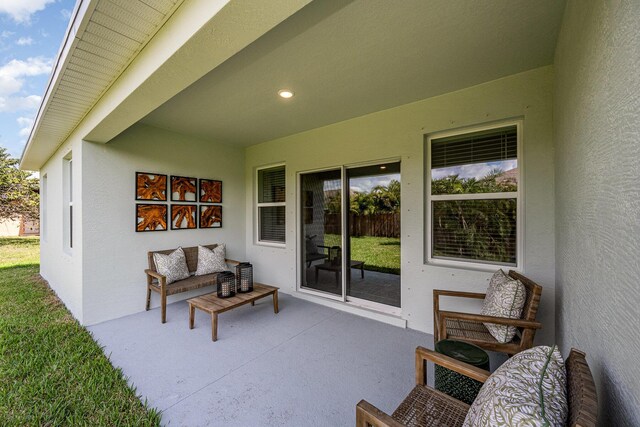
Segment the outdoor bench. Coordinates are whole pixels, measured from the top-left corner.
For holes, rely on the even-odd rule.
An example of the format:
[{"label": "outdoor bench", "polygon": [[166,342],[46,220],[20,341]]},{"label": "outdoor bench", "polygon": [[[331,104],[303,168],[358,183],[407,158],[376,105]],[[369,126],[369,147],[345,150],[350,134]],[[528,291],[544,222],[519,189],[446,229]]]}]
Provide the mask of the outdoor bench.
[{"label": "outdoor bench", "polygon": [[[178,248],[165,250],[153,251],[148,252],[148,260],[149,268],[144,270],[147,277],[147,287],[146,310],[150,310],[151,291],[156,292],[160,294],[161,300],[161,317],[162,323],[166,323],[166,304],[167,296],[202,288],[216,285],[217,273],[208,274],[199,276],[191,275],[187,278],[166,285],[166,277],[158,273],[155,264],[153,254],[156,253],[168,255]],[[183,248],[189,272],[193,273],[197,270],[198,254],[198,246]],[[224,259],[228,264],[237,265],[239,261]],[[219,245],[213,244],[211,245],[204,245],[206,248],[213,249]]]}]

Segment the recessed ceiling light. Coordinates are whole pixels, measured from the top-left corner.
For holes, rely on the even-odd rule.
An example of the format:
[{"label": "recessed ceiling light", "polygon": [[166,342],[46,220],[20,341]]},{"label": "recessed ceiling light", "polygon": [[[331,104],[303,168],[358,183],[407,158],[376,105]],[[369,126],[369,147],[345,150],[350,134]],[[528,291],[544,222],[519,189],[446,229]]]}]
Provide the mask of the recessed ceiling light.
[{"label": "recessed ceiling light", "polygon": [[283,89],[278,91],[278,95],[283,98],[288,99],[294,96],[294,94],[292,91],[285,89]]}]

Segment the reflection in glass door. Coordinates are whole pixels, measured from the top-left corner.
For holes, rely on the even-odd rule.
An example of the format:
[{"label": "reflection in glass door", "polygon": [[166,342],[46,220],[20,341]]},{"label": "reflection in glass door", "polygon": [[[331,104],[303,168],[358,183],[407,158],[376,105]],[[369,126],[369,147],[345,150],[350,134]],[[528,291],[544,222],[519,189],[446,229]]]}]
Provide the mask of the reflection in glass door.
[{"label": "reflection in glass door", "polygon": [[342,178],[341,169],[301,174],[300,178],[301,214],[301,253],[302,288],[309,289],[342,297],[342,210]]},{"label": "reflection in glass door", "polygon": [[347,299],[353,301],[361,300],[400,308],[400,288],[400,162],[345,169],[349,193],[349,203],[345,233],[347,246],[345,255],[351,271],[346,277]]}]

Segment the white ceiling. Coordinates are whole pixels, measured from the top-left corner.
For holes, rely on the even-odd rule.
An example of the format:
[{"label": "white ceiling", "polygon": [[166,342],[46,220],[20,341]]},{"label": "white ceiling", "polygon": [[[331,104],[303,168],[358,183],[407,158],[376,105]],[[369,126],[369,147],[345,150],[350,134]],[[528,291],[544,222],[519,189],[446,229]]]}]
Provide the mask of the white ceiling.
[{"label": "white ceiling", "polygon": [[[316,0],[145,117],[142,122],[175,131],[217,141],[247,146],[467,87],[552,63],[564,5],[564,0],[494,0],[481,2],[472,0],[365,0],[343,1]],[[290,101],[278,98],[277,90],[290,87],[296,94]]]}]

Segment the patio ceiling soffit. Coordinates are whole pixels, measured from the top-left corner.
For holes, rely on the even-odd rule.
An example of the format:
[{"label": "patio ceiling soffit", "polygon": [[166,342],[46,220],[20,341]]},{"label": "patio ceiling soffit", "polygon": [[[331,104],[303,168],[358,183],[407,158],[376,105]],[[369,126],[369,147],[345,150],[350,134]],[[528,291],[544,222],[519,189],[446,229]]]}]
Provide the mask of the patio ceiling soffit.
[{"label": "patio ceiling soffit", "polygon": [[81,138],[88,141],[106,143],[191,84],[238,52],[310,2],[312,0],[291,0],[275,3],[257,0],[158,0],[80,0],[76,6],[22,157],[20,167],[27,170],[39,170],[74,131],[79,131]]}]

